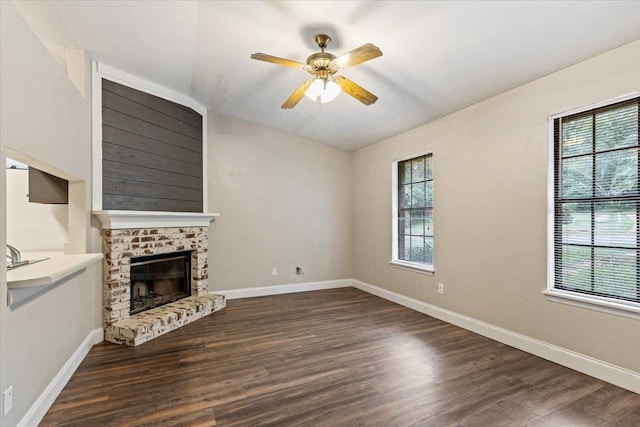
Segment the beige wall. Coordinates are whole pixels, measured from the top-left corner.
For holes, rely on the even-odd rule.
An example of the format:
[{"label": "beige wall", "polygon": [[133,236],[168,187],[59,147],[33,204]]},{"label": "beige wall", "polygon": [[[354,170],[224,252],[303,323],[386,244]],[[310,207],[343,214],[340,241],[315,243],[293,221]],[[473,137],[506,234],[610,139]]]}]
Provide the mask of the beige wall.
[{"label": "beige wall", "polygon": [[[83,98],[69,80],[63,70],[48,53],[17,12],[11,2],[0,2],[0,111],[0,159],[3,165],[8,149],[13,149],[67,174],[90,182],[91,166],[91,144],[90,97]],[[14,426],[20,421],[46,387],[92,330],[100,327],[100,263],[61,282],[46,292],[16,308],[6,307],[7,293],[5,268],[0,268],[0,391],[13,385],[13,408],[8,415],[0,418],[2,426]],[[4,165],[1,173],[0,252],[5,253],[6,235],[6,176]],[[88,206],[85,213],[89,217]]]},{"label": "beige wall", "polygon": [[[640,321],[546,301],[541,291],[546,288],[547,152],[547,119],[551,115],[632,92],[640,89],[640,40],[480,103],[436,121],[356,152],[354,159],[354,278],[432,304],[635,371],[640,373]],[[435,276],[429,276],[391,267],[391,164],[394,159],[426,150],[433,151],[434,166]],[[445,284],[445,295],[437,294],[437,283]]]},{"label": "beige wall", "polygon": [[[208,124],[208,162],[209,210],[222,214],[210,227],[209,260],[209,290],[224,290],[263,286],[350,278],[352,273],[352,228],[351,153],[234,119],[222,117],[210,113]],[[297,265],[306,273],[303,279],[295,275]],[[272,276],[272,267],[278,268],[279,276]]]}]

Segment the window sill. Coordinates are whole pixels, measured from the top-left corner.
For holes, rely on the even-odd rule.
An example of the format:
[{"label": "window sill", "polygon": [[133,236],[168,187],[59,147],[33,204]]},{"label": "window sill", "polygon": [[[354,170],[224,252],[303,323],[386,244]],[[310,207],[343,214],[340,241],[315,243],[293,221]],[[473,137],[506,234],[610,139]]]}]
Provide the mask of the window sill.
[{"label": "window sill", "polygon": [[429,267],[414,263],[395,260],[391,260],[389,264],[393,267],[411,271],[419,273],[433,276],[435,272],[434,267]]},{"label": "window sill", "polygon": [[634,319],[640,319],[640,304],[630,303],[622,303],[613,299],[578,294],[555,289],[545,290],[543,292],[548,301],[560,303],[587,309],[606,313]]}]

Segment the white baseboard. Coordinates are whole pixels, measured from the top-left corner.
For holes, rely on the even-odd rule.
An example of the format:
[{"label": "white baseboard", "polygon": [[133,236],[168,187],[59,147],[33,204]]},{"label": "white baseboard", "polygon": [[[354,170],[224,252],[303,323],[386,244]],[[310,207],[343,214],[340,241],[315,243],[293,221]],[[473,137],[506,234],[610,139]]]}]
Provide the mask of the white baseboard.
[{"label": "white baseboard", "polygon": [[99,328],[91,331],[38,398],[18,424],[18,427],[34,427],[39,424],[53,403],[70,379],[93,345],[97,344],[103,341],[104,336],[103,329]]},{"label": "white baseboard", "polygon": [[352,279],[344,279],[340,280],[336,280],[287,284],[261,287],[247,288],[235,290],[211,290],[210,293],[225,295],[228,300],[253,297],[294,293],[339,288],[348,287],[352,287]]},{"label": "white baseboard", "polygon": [[397,293],[353,279],[351,284],[356,288],[457,326],[534,355],[615,385],[640,394],[640,373],[632,371],[533,338],[465,316]]}]

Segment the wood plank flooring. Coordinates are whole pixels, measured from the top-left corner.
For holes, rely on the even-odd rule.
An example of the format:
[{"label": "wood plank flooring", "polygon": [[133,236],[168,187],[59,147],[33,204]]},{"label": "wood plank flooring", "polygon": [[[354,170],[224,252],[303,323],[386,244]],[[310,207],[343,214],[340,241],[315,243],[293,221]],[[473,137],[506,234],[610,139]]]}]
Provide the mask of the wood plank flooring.
[{"label": "wood plank flooring", "polygon": [[40,424],[44,426],[380,426],[640,426],[640,396],[352,288],[330,290],[228,301],[228,308],[135,348],[105,343],[94,346]]}]

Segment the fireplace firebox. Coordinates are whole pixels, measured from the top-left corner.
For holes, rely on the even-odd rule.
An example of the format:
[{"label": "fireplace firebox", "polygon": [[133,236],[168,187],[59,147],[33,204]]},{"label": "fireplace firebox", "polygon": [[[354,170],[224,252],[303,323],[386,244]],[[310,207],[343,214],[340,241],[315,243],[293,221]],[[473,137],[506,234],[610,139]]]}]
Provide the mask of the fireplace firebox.
[{"label": "fireplace firebox", "polygon": [[191,295],[191,251],[185,251],[171,253],[131,258],[130,281],[130,315],[144,311],[187,297]]}]

